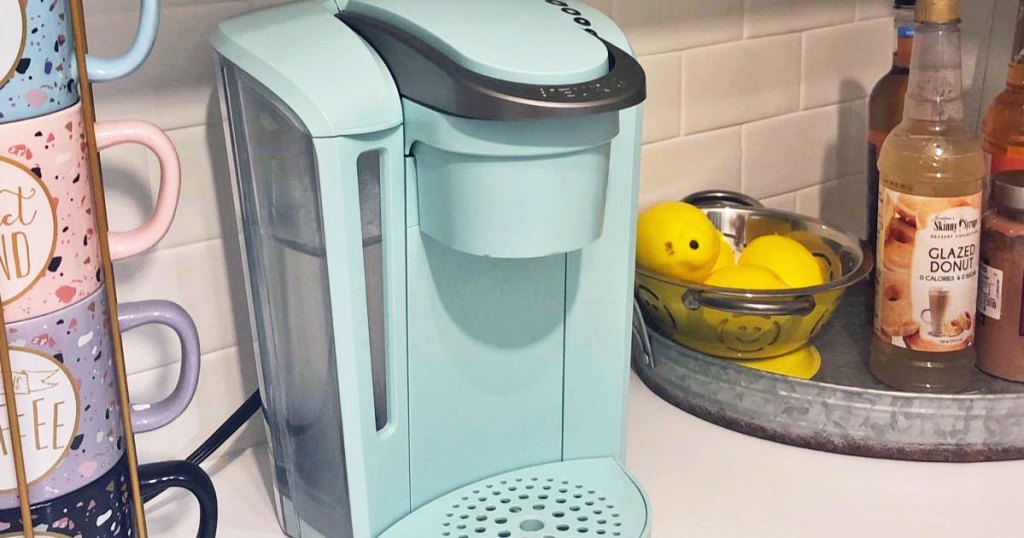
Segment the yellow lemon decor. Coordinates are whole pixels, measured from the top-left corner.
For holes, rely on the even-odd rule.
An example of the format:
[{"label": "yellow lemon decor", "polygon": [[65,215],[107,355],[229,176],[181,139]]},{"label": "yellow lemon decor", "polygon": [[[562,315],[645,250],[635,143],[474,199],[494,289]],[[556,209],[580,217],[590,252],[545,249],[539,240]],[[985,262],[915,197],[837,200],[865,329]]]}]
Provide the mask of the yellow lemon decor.
[{"label": "yellow lemon decor", "polygon": [[[869,274],[872,265],[856,240],[811,218],[767,209],[724,206],[706,207],[698,211],[708,214],[706,221],[690,205],[669,203],[651,209],[640,216],[639,231],[636,298],[645,322],[653,329],[687,348],[713,356],[743,361],[745,366],[802,378],[812,377],[820,364],[820,357],[809,342],[823,328],[837,309],[843,292]],[[664,251],[666,241],[674,246],[699,236],[699,247],[713,244],[718,248],[714,254],[696,249],[675,260]],[[708,229],[713,223],[718,230]]]},{"label": "yellow lemon decor", "polygon": [[751,265],[739,265],[732,267],[728,267],[715,272],[702,283],[707,286],[747,290],[771,290],[786,289],[790,287],[774,272],[766,267]]},{"label": "yellow lemon decor", "polygon": [[656,205],[642,212],[638,218],[637,241],[637,263],[661,274],[678,280],[699,283],[712,273],[719,259],[722,243],[720,233],[702,211],[692,205],[680,202],[671,202]]},{"label": "yellow lemon decor", "polygon": [[732,245],[720,232],[719,234],[721,247],[718,258],[713,268],[712,273],[725,268],[736,266],[736,256]]},{"label": "yellow lemon decor", "polygon": [[811,379],[821,368],[821,356],[817,349],[812,346],[808,345],[798,350],[778,357],[740,361],[739,364],[750,368],[801,379]]},{"label": "yellow lemon decor", "polygon": [[824,283],[823,267],[806,246],[791,238],[779,235],[765,235],[757,238],[750,242],[741,254],[738,261],[738,266],[759,266],[771,269],[791,288],[802,288],[818,286]]}]

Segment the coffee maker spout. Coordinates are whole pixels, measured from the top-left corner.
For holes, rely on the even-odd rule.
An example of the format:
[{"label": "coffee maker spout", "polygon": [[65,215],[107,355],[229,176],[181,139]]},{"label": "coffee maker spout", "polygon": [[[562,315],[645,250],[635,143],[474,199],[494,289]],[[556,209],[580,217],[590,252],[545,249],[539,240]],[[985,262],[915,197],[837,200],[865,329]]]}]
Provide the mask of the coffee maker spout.
[{"label": "coffee maker spout", "polygon": [[407,102],[404,106],[411,144],[410,152],[416,161],[419,219],[422,233],[456,250],[479,256],[514,259],[546,257],[580,250],[596,241],[603,234],[612,141],[619,132],[618,114],[601,114],[582,118],[509,122],[493,122],[445,116]]}]

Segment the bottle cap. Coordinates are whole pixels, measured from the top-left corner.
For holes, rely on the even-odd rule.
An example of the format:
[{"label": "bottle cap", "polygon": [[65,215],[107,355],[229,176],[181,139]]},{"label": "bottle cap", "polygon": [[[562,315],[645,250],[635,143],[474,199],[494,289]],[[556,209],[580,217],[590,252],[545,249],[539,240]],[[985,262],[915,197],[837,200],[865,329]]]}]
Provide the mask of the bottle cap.
[{"label": "bottle cap", "polygon": [[992,187],[991,200],[993,204],[1018,210],[1024,210],[1024,170],[1010,170],[996,173],[992,178]]},{"label": "bottle cap", "polygon": [[961,17],[960,12],[960,0],[920,0],[916,2],[915,13],[915,22],[924,23],[942,24],[959,22]]}]

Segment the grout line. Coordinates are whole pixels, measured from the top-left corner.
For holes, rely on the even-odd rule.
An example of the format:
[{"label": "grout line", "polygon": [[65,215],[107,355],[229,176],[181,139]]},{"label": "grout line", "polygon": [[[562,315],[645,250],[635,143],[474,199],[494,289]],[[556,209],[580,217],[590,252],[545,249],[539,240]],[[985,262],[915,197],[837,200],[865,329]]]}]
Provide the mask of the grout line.
[{"label": "grout line", "polygon": [[[201,464],[205,469],[223,459],[229,457],[237,456],[241,453],[250,450],[269,449],[269,439],[265,438],[262,441],[247,447],[240,447],[236,449],[222,452],[215,452],[216,456],[212,456]],[[217,472],[213,472],[211,478],[217,477]],[[258,412],[262,413],[262,409]]]},{"label": "grout line", "polygon": [[741,27],[741,39],[746,40],[750,37],[748,29],[748,22],[749,14],[751,7],[751,0],[744,0],[744,5],[742,6]]},{"label": "grout line", "polygon": [[748,122],[745,125],[757,123],[799,114],[811,112],[833,107],[837,108],[856,103],[868,101],[868,95],[834,103],[824,104],[794,112]]},{"label": "grout line", "polygon": [[[174,361],[136,371],[129,369],[128,377],[130,378],[135,375],[148,373],[157,370],[180,364],[181,359],[179,359]],[[240,349],[241,346],[234,344],[215,350],[202,352],[200,355],[200,364],[210,355],[224,353],[233,349]],[[245,360],[239,351],[237,355],[241,360]]]},{"label": "grout line", "polygon": [[746,125],[741,123],[725,127],[702,131],[695,133],[685,134],[675,137],[646,143],[642,145],[642,148],[652,148],[656,146],[665,145],[669,143],[676,142],[701,136],[710,135],[726,131],[739,129]]},{"label": "grout line", "polygon": [[747,165],[747,161],[745,157],[747,154],[747,147],[746,124],[740,126],[740,131],[739,135],[740,139],[739,144],[739,153],[737,157],[739,160],[739,185],[740,191],[744,193],[747,192],[748,178]]},{"label": "grout line", "polygon": [[798,78],[798,90],[799,94],[798,101],[798,109],[801,111],[805,110],[806,92],[805,81],[806,77],[805,75],[807,68],[807,56],[806,52],[807,48],[807,30],[800,33],[800,66]]},{"label": "grout line", "polygon": [[[152,248],[144,254],[163,252],[167,252],[179,248],[187,247],[195,245],[199,245],[210,242],[217,241],[224,241],[231,235],[224,235],[222,231],[222,234],[214,237],[177,244],[170,244],[165,246],[161,243]],[[127,258],[129,259],[135,259],[134,258]]]},{"label": "grout line", "polygon": [[165,253],[172,252],[179,249],[182,249],[214,242],[224,242],[224,236],[214,238],[163,248],[158,247],[145,252],[143,254],[123,260],[119,260],[119,262],[135,263],[148,257],[160,253]]},{"label": "grout line", "polygon": [[686,131],[686,120],[687,116],[686,111],[687,110],[686,103],[686,67],[687,63],[685,58],[685,54],[680,51],[679,58],[679,71],[680,75],[679,80],[679,102],[680,106],[679,115],[679,136],[683,136]]},{"label": "grout line", "polygon": [[989,83],[989,65],[991,57],[991,53],[993,34],[996,24],[998,9],[997,0],[992,3],[992,12],[989,18],[988,30],[984,47],[979,42],[978,56],[975,63],[982,65],[980,85],[978,91],[979,97],[978,109],[976,117],[976,125],[973,126],[972,131],[980,135],[981,128],[981,124],[987,111],[988,104],[985,99],[986,89]]}]

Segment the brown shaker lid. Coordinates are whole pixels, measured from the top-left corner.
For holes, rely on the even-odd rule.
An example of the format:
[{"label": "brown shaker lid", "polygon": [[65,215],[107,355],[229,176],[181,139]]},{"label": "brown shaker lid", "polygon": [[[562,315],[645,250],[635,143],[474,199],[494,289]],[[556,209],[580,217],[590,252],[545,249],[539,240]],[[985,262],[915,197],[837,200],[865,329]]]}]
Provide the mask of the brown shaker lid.
[{"label": "brown shaker lid", "polygon": [[992,178],[992,202],[997,205],[1019,210],[1024,210],[1024,170],[1009,170],[996,173]]},{"label": "brown shaker lid", "polygon": [[960,6],[960,0],[918,0],[916,4],[915,15],[915,21],[921,23],[926,23],[941,24],[959,22],[961,17]]}]

